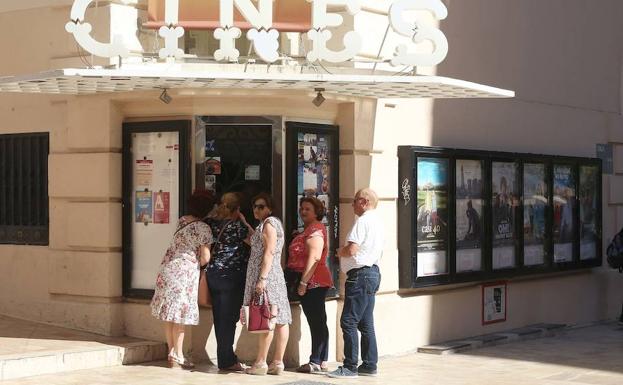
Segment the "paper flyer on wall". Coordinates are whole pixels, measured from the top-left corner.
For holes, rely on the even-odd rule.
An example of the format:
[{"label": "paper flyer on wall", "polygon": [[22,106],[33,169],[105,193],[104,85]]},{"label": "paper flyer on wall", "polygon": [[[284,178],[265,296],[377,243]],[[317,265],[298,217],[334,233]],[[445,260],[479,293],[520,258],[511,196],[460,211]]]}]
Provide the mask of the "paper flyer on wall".
[{"label": "paper flyer on wall", "polygon": [[170,192],[153,192],[153,224],[166,224],[170,223]]},{"label": "paper flyer on wall", "polygon": [[134,173],[135,181],[135,188],[151,188],[153,182],[154,164],[154,160],[149,158],[148,160],[146,156],[144,159],[139,159],[135,161],[135,169]]},{"label": "paper flyer on wall", "polygon": [[152,212],[153,208],[152,193],[149,191],[135,191],[135,223],[152,223]]}]

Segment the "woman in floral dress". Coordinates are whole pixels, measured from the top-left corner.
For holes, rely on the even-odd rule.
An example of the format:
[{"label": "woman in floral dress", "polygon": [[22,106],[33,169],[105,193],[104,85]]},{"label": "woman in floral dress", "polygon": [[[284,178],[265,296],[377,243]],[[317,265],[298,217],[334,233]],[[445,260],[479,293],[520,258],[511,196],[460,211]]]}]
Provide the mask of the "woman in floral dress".
[{"label": "woman in floral dress", "polygon": [[269,367],[266,361],[269,348],[273,338],[273,332],[260,334],[257,358],[252,366],[245,371],[249,374],[261,375],[268,374],[279,375],[284,369],[283,358],[289,335],[289,325],[292,321],[291,313],[283,271],[281,267],[281,254],[284,243],[284,232],[280,220],[272,216],[273,203],[271,197],[266,194],[261,194],[252,199],[254,217],[260,222],[251,238],[251,252],[248,264],[244,300],[244,305],[249,305],[254,295],[266,291],[271,305],[276,305],[278,309],[275,331],[276,341],[273,360]]},{"label": "woman in floral dress", "polygon": [[199,312],[197,299],[200,273],[200,266],[208,263],[210,259],[210,245],[212,241],[212,233],[210,227],[200,219],[207,215],[214,203],[212,195],[206,192],[195,192],[189,200],[190,214],[179,218],[177,229],[161,263],[161,267],[156,280],[155,292],[151,302],[152,315],[158,319],[164,321],[164,326],[168,347],[169,366],[173,367],[192,368],[192,363],[183,357],[183,343],[185,331],[185,325],[199,325]]}]

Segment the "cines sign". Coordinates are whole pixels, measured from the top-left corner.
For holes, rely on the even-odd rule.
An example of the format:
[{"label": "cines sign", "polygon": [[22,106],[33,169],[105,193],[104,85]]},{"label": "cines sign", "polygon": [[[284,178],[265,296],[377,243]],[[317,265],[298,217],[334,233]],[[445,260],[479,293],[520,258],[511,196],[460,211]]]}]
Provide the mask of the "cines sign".
[{"label": "cines sign", "polygon": [[[246,35],[258,57],[270,64],[279,59],[279,31],[272,28],[273,20],[273,0],[254,0],[258,5],[254,5],[252,0],[220,0],[220,27],[214,31],[214,36],[219,42],[219,47],[214,54],[215,61],[237,61],[240,52],[235,48],[235,41],[242,36],[241,30],[234,26],[234,6],[252,26]],[[433,66],[443,61],[448,53],[448,42],[444,34],[436,27],[428,25],[419,19],[408,21],[405,17],[408,11],[428,11],[438,20],[446,19],[448,12],[441,0],[394,0],[390,7],[388,15],[390,27],[398,34],[410,38],[414,45],[428,41],[434,45],[432,53],[422,53],[410,52],[408,45],[402,44],[397,46],[390,62],[395,66]],[[312,28],[306,33],[313,47],[307,54],[307,58],[310,62],[323,61],[334,63],[346,62],[353,59],[362,48],[362,37],[357,31],[348,31],[343,38],[344,49],[337,51],[329,49],[326,44],[332,37],[332,32],[328,29],[340,26],[343,22],[343,16],[329,11],[329,6],[343,6],[352,16],[361,11],[362,0],[307,0],[312,6]],[[86,10],[94,0],[75,0],[71,10],[71,21],[64,26],[68,32],[73,34],[78,44],[91,54],[103,57],[128,57],[130,53],[121,36],[115,35],[110,43],[103,43],[95,40],[91,35],[92,26],[85,19]],[[178,47],[178,39],[184,35],[184,29],[178,25],[179,0],[165,0],[165,25],[160,28],[159,34],[164,40],[164,47],[159,52],[160,58],[179,58],[185,53]]]}]

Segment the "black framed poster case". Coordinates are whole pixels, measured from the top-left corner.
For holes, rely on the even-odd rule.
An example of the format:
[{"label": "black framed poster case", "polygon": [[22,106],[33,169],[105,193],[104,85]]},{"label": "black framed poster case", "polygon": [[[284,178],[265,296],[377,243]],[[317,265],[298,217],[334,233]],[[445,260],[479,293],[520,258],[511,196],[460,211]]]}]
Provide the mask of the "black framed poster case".
[{"label": "black framed poster case", "polygon": [[[528,275],[551,273],[596,267],[602,265],[602,171],[601,160],[594,158],[588,158],[475,150],[413,146],[399,146],[398,188],[399,198],[397,204],[398,222],[399,274],[399,287],[405,289],[466,282],[480,282],[504,279]],[[448,274],[432,276],[418,276],[417,267],[417,240],[416,233],[418,175],[417,170],[418,158],[441,158],[448,159],[449,186],[448,225]],[[577,203],[573,208],[573,260],[569,262],[556,263],[553,258],[554,186],[554,166],[557,164],[571,167],[574,180],[575,195],[573,199],[578,203],[580,186],[579,171],[583,165],[597,168],[595,186],[595,241],[596,245],[595,258],[581,260],[580,255],[580,236],[579,223],[580,209]],[[458,160],[482,160],[484,167],[483,173],[484,185],[483,218],[484,238],[482,242],[483,254],[482,271],[456,273],[456,187],[452,180],[456,174],[456,161]],[[517,234],[514,241],[515,259],[515,267],[496,270],[492,269],[492,162],[517,162],[517,190],[521,194],[514,223]],[[531,266],[524,266],[524,220],[523,179],[524,165],[528,163],[538,163],[544,165],[547,190],[545,214],[544,263]]]},{"label": "black framed poster case", "polygon": [[131,281],[133,262],[132,227],[134,210],[132,206],[133,180],[132,134],[137,133],[166,132],[177,132],[179,136],[179,211],[182,216],[187,210],[187,201],[191,194],[191,164],[190,141],[192,125],[192,120],[173,120],[167,121],[133,122],[123,124],[122,142],[123,146],[122,161],[122,255],[122,288],[124,297],[130,298],[149,299],[153,296],[153,290],[133,288]]},{"label": "black framed poster case", "polygon": [[337,297],[339,285],[339,264],[335,255],[339,240],[339,158],[339,127],[335,125],[319,124],[290,121],[286,123],[286,187],[285,212],[284,216],[287,246],[292,238],[292,233],[299,228],[298,215],[298,208],[300,192],[299,180],[301,171],[299,167],[300,156],[307,156],[299,153],[299,137],[307,135],[314,135],[328,139],[329,151],[327,155],[329,169],[329,181],[328,185],[329,205],[327,212],[327,234],[329,242],[327,261],[333,277],[334,287],[328,291],[327,297]]}]

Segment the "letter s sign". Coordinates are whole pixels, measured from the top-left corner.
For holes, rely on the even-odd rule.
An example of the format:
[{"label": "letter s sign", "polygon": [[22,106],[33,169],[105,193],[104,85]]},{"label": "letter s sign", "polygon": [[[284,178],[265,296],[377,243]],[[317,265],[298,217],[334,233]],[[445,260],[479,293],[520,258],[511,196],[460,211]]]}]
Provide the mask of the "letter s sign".
[{"label": "letter s sign", "polygon": [[407,45],[400,45],[396,48],[396,52],[390,63],[395,66],[403,65],[412,66],[433,66],[438,64],[444,60],[448,52],[448,42],[444,34],[439,29],[426,25],[418,20],[414,23],[410,23],[405,20],[403,16],[404,12],[418,10],[428,11],[432,13],[437,20],[444,20],[448,15],[448,11],[445,5],[439,0],[398,0],[391,5],[389,13],[390,24],[395,32],[403,36],[412,38],[412,41],[417,44],[427,41],[431,41],[434,45],[434,49],[432,53],[409,53]]}]

